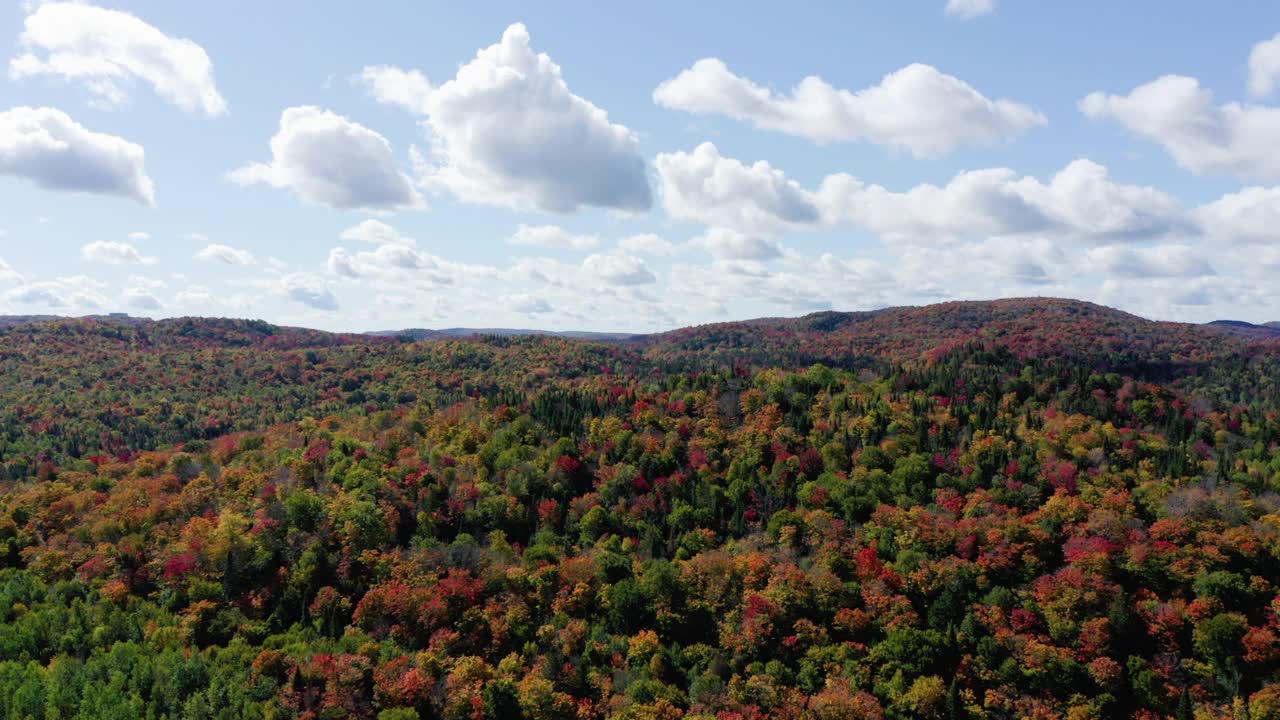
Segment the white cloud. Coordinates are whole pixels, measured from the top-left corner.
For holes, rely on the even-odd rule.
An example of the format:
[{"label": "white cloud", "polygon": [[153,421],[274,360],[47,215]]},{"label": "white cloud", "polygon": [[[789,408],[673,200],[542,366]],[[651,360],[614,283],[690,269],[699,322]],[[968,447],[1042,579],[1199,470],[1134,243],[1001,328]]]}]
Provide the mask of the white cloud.
[{"label": "white cloud", "polygon": [[924,64],[912,64],[885,76],[878,85],[856,92],[835,88],[817,76],[806,77],[787,95],[778,95],[749,79],[737,76],[718,58],[706,58],[659,85],[652,94],[655,102],[665,107],[700,114],[723,114],[763,129],[804,137],[819,143],[862,141],[904,149],[917,157],[938,157],[964,145],[987,144],[1010,139],[1047,121],[1043,115],[1027,105],[1004,99],[991,100],[963,81]]},{"label": "white cloud", "polygon": [[426,77],[419,70],[405,70],[391,66],[382,65],[365,67],[359,77],[359,81],[363,84],[372,98],[381,103],[398,107],[415,114],[426,115],[429,111],[428,99],[433,89]]},{"label": "white cloud", "polygon": [[150,84],[160,97],[187,112],[201,112],[212,117],[225,114],[227,107],[214,82],[212,62],[203,48],[191,40],[172,38],[132,14],[77,2],[45,2],[37,5],[25,21],[25,28],[18,41],[20,53],[10,61],[9,75],[15,79],[41,75],[52,75],[83,84],[96,98],[97,104],[114,107],[126,99],[128,85],[136,80]]},{"label": "white cloud", "polygon": [[1195,249],[1186,245],[1161,245],[1149,247],[1107,247],[1091,249],[1087,254],[1088,260],[1099,266],[1109,275],[1136,278],[1169,277],[1194,278],[1215,275],[1216,271],[1207,259]]},{"label": "white cloud", "polygon": [[379,245],[402,245],[411,247],[416,244],[414,240],[401,234],[398,230],[384,222],[372,219],[367,219],[356,225],[348,228],[339,235],[342,240],[356,241]]},{"label": "white cloud", "polygon": [[362,270],[357,269],[355,261],[347,252],[344,248],[333,248],[330,252],[326,264],[326,268],[331,274],[353,279],[360,278],[363,274]]},{"label": "white cloud", "polygon": [[382,275],[399,271],[427,271],[420,276],[439,284],[446,284],[450,281],[448,276],[438,272],[441,268],[441,264],[437,258],[407,246],[389,244],[382,245],[371,251],[362,251],[349,255],[344,248],[335,248],[331,251],[326,265],[331,273],[350,278]]},{"label": "white cloud", "polygon": [[249,251],[235,248],[222,244],[213,243],[208,245],[197,253],[196,258],[207,261],[217,261],[230,265],[245,266],[254,264],[256,261],[253,255]]},{"label": "white cloud", "polygon": [[126,306],[136,309],[145,310],[159,310],[163,309],[163,304],[149,290],[139,287],[132,287],[124,290],[122,298]]},{"label": "white cloud", "polygon": [[620,254],[591,254],[582,263],[582,270],[590,277],[621,285],[640,285],[656,283],[657,278],[642,259],[633,256]]},{"label": "white cloud", "polygon": [[1206,236],[1218,241],[1233,241],[1263,243],[1274,243],[1280,236],[1280,187],[1255,187],[1244,188],[1234,193],[1229,193],[1216,200],[1197,209],[1196,214]]},{"label": "white cloud", "polygon": [[1162,145],[1178,165],[1198,175],[1226,176],[1249,180],[1280,180],[1280,155],[1273,151],[1280,143],[1280,108],[1234,103],[1214,106],[1212,93],[1192,77],[1168,75],[1136,88],[1127,95],[1111,95],[1096,91],[1080,101],[1080,108],[1089,118],[1114,120],[1133,132]]},{"label": "white cloud", "polygon": [[196,285],[192,285],[176,294],[174,299],[180,305],[206,310],[217,302],[208,288]]},{"label": "white cloud", "polygon": [[115,265],[130,264],[154,264],[157,260],[153,257],[145,256],[132,245],[124,242],[110,241],[97,241],[84,245],[81,249],[81,254],[83,258],[89,261]]},{"label": "white cloud", "polygon": [[26,306],[58,309],[71,307],[81,309],[98,310],[108,304],[101,292],[105,287],[104,283],[82,275],[69,277],[60,277],[50,281],[31,282],[11,289],[4,294],[5,301]]},{"label": "white cloud", "polygon": [[11,289],[4,294],[7,301],[25,305],[42,306],[52,308],[66,307],[69,303],[63,298],[62,289],[57,283],[47,282],[40,282],[27,284]]},{"label": "white cloud", "polygon": [[519,294],[506,297],[507,303],[512,310],[518,313],[529,315],[545,314],[553,311],[553,307],[543,298],[535,295],[527,294]]},{"label": "white cloud", "polygon": [[656,160],[664,206],[672,217],[736,231],[745,236],[766,237],[790,230],[847,225],[865,229],[891,241],[934,241],[968,237],[1040,233],[1098,243],[1133,240],[1192,233],[1195,227],[1176,199],[1154,188],[1119,184],[1110,178],[1107,168],[1087,160],[1072,161],[1047,183],[1002,167],[960,173],[942,187],[926,183],[898,193],[842,173],[827,176],[816,190],[809,190],[763,161],[749,165],[721,155],[712,143],[703,143],[692,153],[660,154]]},{"label": "white cloud", "polygon": [[289,188],[307,203],[345,209],[385,210],[422,206],[421,198],[406,175],[396,167],[389,142],[380,134],[335,113],[312,106],[288,107],[281,115],[279,130],[271,140],[272,160],[268,163],[253,163],[233,171],[228,177],[242,185],[263,183],[279,188]]},{"label": "white cloud", "polygon": [[322,279],[315,276],[303,273],[294,273],[281,277],[279,288],[282,294],[288,299],[308,306],[314,309],[325,311],[336,311],[339,306],[336,298]]},{"label": "white cloud", "polygon": [[21,280],[21,276],[2,258],[0,258],[0,280]]},{"label": "white cloud", "polygon": [[1258,98],[1265,97],[1272,94],[1280,85],[1280,33],[1269,40],[1258,43],[1253,48],[1249,57],[1249,78],[1248,85],[1250,94]]},{"label": "white cloud", "polygon": [[657,234],[647,233],[634,235],[621,239],[618,243],[618,248],[626,252],[646,254],[653,256],[669,256],[675,253],[675,245]]},{"label": "white cloud", "polygon": [[148,241],[152,238],[149,233],[139,231],[135,231],[128,234],[129,239],[136,242],[144,242]]},{"label": "white cloud", "polygon": [[128,279],[129,286],[141,287],[152,290],[156,290],[163,289],[168,287],[167,283],[163,280],[155,278],[151,278],[135,274],[131,274]]},{"label": "white cloud", "polygon": [[954,16],[964,19],[968,19],[991,13],[995,10],[996,5],[995,0],[948,0],[944,12],[949,16]]},{"label": "white cloud", "polygon": [[[1054,295],[1073,294],[1064,289],[1064,284],[1078,279],[1080,248],[1066,246],[1044,237],[990,237],[975,241],[943,246],[904,246],[894,251],[891,267],[882,278],[897,285],[877,288],[889,303],[901,304],[907,297],[912,302],[933,302],[958,298],[982,299],[1028,295]],[[904,299],[904,287],[909,288]]]},{"label": "white cloud", "polygon": [[635,132],[609,120],[607,112],[571,92],[557,63],[531,49],[529,33],[523,24],[509,26],[499,43],[480,50],[474,59],[460,67],[455,77],[433,89],[422,75],[386,67],[368,68],[362,76],[376,100],[413,110],[424,118],[432,141],[431,157],[419,163],[425,185],[448,190],[466,202],[539,209],[559,213],[571,212],[584,205],[639,212],[651,207],[651,195]]},{"label": "white cloud", "polygon": [[1177,200],[1156,188],[1117,184],[1102,165],[1083,159],[1071,162],[1046,183],[1029,176],[1018,177],[1011,169],[997,168],[959,173],[943,187],[925,184],[897,193],[843,174],[826,177],[818,193],[828,222],[845,222],[865,228],[890,239],[910,239],[1041,233],[1094,242],[1114,242],[1195,232]]},{"label": "white cloud", "polygon": [[510,244],[515,245],[557,249],[584,250],[599,246],[599,238],[593,235],[575,235],[558,226],[552,225],[532,226],[520,224],[515,232],[508,240]]},{"label": "white cloud", "polygon": [[782,248],[775,240],[749,235],[727,228],[712,227],[708,229],[705,233],[691,241],[692,245],[702,248],[718,259],[729,260],[767,261],[783,256]]},{"label": "white cloud", "polygon": [[[1269,299],[1257,287],[1233,278],[1208,276],[1195,278],[1156,277],[1144,280],[1129,278],[1114,278],[1104,281],[1094,294],[1098,301],[1110,305],[1130,308],[1134,311],[1149,315],[1161,315],[1185,321],[1203,321],[1215,319],[1238,319],[1237,313],[1250,306],[1274,306],[1274,295]],[[1169,306],[1177,306],[1172,312]]]},{"label": "white cloud", "polygon": [[154,186],[144,169],[144,151],[142,147],[118,137],[88,130],[74,121],[64,112],[51,108],[17,107],[0,113],[0,174],[25,178],[46,189],[116,195],[132,199],[149,206],[155,205]]},{"label": "white cloud", "polygon": [[811,193],[763,160],[749,166],[735,159],[722,156],[714,144],[704,141],[692,152],[659,153],[655,160],[660,182],[662,202],[668,214],[675,218],[750,232],[778,233],[798,226],[811,225],[819,221],[820,212]]},{"label": "white cloud", "polygon": [[416,248],[414,240],[401,234],[396,228],[377,220],[366,220],[343,231],[340,239],[362,242],[377,246],[371,250],[350,253],[343,247],[332,248],[325,264],[329,273],[351,280],[370,278],[402,285],[406,283],[427,287],[435,287],[452,284],[455,277],[463,276],[474,277],[495,275],[495,270],[482,266],[466,265],[449,261]]}]

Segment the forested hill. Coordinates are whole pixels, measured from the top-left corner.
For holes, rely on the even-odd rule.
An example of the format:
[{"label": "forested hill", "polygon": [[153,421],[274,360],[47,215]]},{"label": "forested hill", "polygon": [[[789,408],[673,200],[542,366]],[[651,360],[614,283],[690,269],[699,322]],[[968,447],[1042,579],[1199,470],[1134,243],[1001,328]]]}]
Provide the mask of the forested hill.
[{"label": "forested hill", "polygon": [[342,334],[276,326],[260,321],[201,318],[162,320],[101,316],[77,319],[37,319],[0,329],[0,478],[29,470],[35,462],[103,454],[118,456],[353,408],[385,410],[419,402],[448,403],[464,396],[538,391],[549,381],[590,385],[607,383],[602,373],[621,375],[632,381],[678,373],[758,368],[801,369],[814,364],[874,371],[925,366],[958,354],[986,353],[985,363],[998,358],[1016,372],[1023,362],[1071,363],[1075,369],[1123,373],[1139,379],[1197,387],[1226,402],[1267,399],[1277,392],[1270,379],[1280,340],[1231,325],[1155,322],[1086,302],[1050,299],[1017,299],[847,313],[823,312],[796,318],[750,320],[693,327],[656,335],[585,339],[521,334],[406,337]]},{"label": "forested hill", "polygon": [[459,718],[674,720],[1002,718],[1280,719],[1280,344],[1259,326],[1162,324],[1080,301],[1025,299],[726,323],[609,342],[542,336],[485,336],[428,340],[331,334],[240,320],[35,320],[0,330],[0,718]]},{"label": "forested hill", "polygon": [[752,348],[781,360],[790,357],[801,363],[804,356],[837,364],[941,357],[960,345],[979,345],[989,349],[1005,349],[1022,358],[1051,357],[1077,359],[1109,366],[1205,360],[1229,354],[1251,352],[1251,344],[1280,338],[1269,327],[1238,322],[1198,324],[1151,321],[1122,311],[1082,301],[1040,298],[987,301],[967,301],[849,313],[821,312],[797,318],[764,319],[697,326],[648,337],[647,341],[655,352],[683,352],[696,356],[716,356]]}]

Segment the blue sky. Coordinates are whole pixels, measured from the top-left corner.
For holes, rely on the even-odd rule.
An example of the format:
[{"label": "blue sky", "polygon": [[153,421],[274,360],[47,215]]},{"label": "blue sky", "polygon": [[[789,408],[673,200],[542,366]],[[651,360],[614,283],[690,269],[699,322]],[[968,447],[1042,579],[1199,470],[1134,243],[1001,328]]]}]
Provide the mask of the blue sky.
[{"label": "blue sky", "polygon": [[0,313],[246,316],[329,329],[496,326],[646,331],[727,319],[1024,295],[1078,297],[1161,319],[1280,319],[1280,242],[1280,7],[1271,2],[1209,3],[922,0],[761,6],[748,11],[717,4],[508,4],[376,3],[7,3],[0,16]]}]

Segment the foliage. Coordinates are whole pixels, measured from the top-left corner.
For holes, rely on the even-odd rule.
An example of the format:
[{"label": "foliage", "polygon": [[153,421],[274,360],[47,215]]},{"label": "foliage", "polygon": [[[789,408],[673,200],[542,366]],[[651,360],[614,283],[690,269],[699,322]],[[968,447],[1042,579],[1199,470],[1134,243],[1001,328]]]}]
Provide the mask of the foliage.
[{"label": "foliage", "polygon": [[209,718],[1061,718],[1280,717],[1280,406],[1275,346],[1212,328],[1151,323],[1086,304],[1036,299],[708,326],[622,344],[514,337],[414,342],[314,333],[238,321],[177,321],[123,326],[91,321],[37,323],[0,332],[0,717]]}]

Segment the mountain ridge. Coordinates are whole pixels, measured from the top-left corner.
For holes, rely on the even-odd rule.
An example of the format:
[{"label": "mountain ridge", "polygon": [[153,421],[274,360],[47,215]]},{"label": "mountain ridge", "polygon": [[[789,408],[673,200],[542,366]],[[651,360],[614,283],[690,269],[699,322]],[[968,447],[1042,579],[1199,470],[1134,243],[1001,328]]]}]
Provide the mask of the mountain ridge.
[{"label": "mountain ridge", "polygon": [[1171,320],[1154,320],[1105,305],[1069,298],[1024,297],[1003,299],[948,301],[923,305],[892,306],[870,310],[848,311],[827,310],[798,316],[767,316],[689,325],[651,333],[495,327],[406,328],[359,331],[331,331],[301,326],[277,325],[261,319],[208,316],[183,316],[159,319],[116,313],[69,316],[45,314],[17,315],[0,315],[0,331],[19,326],[72,321],[141,326],[155,325],[160,327],[184,323],[250,323],[290,331],[320,333],[327,335],[408,338],[423,340],[483,336],[545,336],[598,341],[637,340],[644,338],[668,337],[699,329],[740,325],[746,327],[804,325],[815,331],[832,330],[883,316],[952,315],[968,311],[974,321],[985,309],[998,316],[1001,310],[1020,307],[1032,310],[1113,313],[1132,321],[1162,325],[1181,325],[1214,329],[1242,334],[1247,337],[1280,337],[1280,320],[1257,323],[1239,320],[1222,319],[1199,323]]}]

